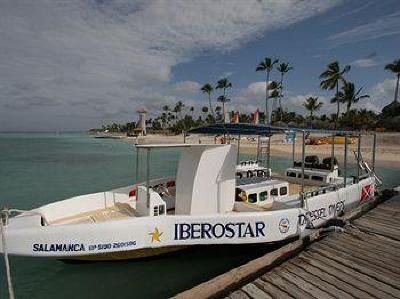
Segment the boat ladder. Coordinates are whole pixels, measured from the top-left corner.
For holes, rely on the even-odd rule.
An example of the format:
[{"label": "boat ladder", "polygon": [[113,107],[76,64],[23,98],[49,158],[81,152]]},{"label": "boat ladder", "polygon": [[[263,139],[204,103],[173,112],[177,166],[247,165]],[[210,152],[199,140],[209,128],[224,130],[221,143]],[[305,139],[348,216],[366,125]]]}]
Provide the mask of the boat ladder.
[{"label": "boat ladder", "polygon": [[258,162],[263,166],[268,168],[269,166],[270,168],[269,161],[270,150],[269,139],[271,137],[259,137],[258,139],[257,158],[257,162]]},{"label": "boat ladder", "polygon": [[354,149],[354,153],[356,161],[359,161],[359,167],[367,173],[375,178],[376,181],[378,186],[380,187],[383,185],[382,181],[375,172],[375,171],[372,170],[368,164],[364,159],[361,153],[360,154],[360,159],[358,159],[358,156],[356,151]]}]

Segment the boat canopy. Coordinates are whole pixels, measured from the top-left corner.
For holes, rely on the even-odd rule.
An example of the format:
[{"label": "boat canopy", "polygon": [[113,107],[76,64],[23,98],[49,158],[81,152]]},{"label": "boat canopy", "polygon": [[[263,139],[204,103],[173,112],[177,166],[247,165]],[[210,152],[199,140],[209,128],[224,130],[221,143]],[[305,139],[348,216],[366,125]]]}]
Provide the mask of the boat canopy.
[{"label": "boat canopy", "polygon": [[243,135],[252,135],[269,136],[275,133],[281,132],[283,130],[279,129],[269,126],[259,125],[246,124],[226,123],[216,123],[205,126],[199,127],[189,130],[188,133],[201,134],[220,134]]},{"label": "boat canopy", "polygon": [[[273,126],[259,125],[240,123],[216,123],[191,129],[186,133],[201,134],[219,134],[242,135],[247,135],[270,136],[274,134],[291,131],[292,132],[310,132],[321,133],[329,135],[338,134],[357,135],[361,134],[361,132],[356,131],[335,130],[321,129],[306,128],[290,127],[279,127]],[[362,132],[362,135],[374,134],[376,132]]]}]

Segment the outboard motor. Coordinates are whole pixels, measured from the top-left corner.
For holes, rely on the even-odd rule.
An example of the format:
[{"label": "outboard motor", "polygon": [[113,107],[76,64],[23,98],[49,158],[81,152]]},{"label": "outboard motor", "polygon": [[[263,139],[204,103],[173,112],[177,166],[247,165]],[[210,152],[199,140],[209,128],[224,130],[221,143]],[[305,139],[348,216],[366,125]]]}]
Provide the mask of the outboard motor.
[{"label": "outboard motor", "polygon": [[319,160],[318,156],[314,155],[310,155],[312,156],[306,156],[305,159],[305,167],[317,168],[319,164]]},{"label": "outboard motor", "polygon": [[337,161],[336,157],[328,157],[323,159],[322,163],[325,167],[326,169],[330,169],[332,161],[333,161],[333,165],[338,165],[338,161]]}]

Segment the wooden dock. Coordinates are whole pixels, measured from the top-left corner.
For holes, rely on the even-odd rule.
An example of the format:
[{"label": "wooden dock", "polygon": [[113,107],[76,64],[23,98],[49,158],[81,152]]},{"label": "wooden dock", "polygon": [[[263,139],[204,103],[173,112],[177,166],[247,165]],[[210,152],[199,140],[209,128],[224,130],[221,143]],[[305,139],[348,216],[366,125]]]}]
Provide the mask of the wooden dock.
[{"label": "wooden dock", "polygon": [[[379,205],[369,212],[354,220],[344,227],[344,232],[332,233],[318,241],[307,246],[300,240],[283,247],[283,254],[273,256],[274,252],[224,274],[183,293],[176,295],[180,298],[216,298],[220,297],[237,298],[383,298],[400,298],[400,196],[396,196],[391,199]],[[291,252],[294,257],[288,260],[286,258]]]}]

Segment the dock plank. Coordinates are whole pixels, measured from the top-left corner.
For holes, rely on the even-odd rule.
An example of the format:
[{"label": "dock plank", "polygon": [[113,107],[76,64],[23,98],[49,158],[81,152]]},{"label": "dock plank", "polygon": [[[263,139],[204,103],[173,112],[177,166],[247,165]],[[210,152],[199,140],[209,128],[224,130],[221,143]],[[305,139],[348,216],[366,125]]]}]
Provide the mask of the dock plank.
[{"label": "dock plank", "polygon": [[336,298],[349,299],[354,297],[340,289],[337,289],[332,282],[327,279],[328,278],[323,279],[319,276],[306,270],[306,269],[302,267],[298,264],[290,261],[281,266],[291,273],[298,276],[302,277],[309,283],[321,288]]},{"label": "dock plank", "polygon": [[230,294],[229,298],[232,299],[250,299],[252,298],[248,296],[244,291],[240,289],[241,290],[238,290]]},{"label": "dock plank", "polygon": [[254,283],[255,285],[274,298],[290,299],[296,297],[294,297],[290,295],[286,292],[267,280],[258,279],[254,281]]},{"label": "dock plank", "polygon": [[325,298],[336,298],[336,297],[328,292],[325,291],[320,285],[309,283],[305,277],[292,272],[286,269],[285,266],[281,266],[283,267],[280,267],[280,275],[287,279],[290,282],[294,283],[299,288],[312,295],[313,297],[318,298],[324,297]]},{"label": "dock plank", "polygon": [[250,298],[265,299],[273,299],[273,297],[262,290],[252,283],[249,283],[241,288],[241,290],[245,292]]},{"label": "dock plank", "polygon": [[[388,222],[397,224],[400,223],[400,213],[398,213],[392,214],[392,215],[387,212],[375,211],[373,211],[363,216],[364,219],[373,218],[383,222],[383,223]],[[397,215],[398,214],[398,217],[396,217]]]},{"label": "dock plank", "polygon": [[342,273],[336,269],[331,267],[327,267],[322,263],[318,262],[312,258],[313,259],[308,259],[301,255],[297,261],[297,258],[294,262],[307,271],[319,277],[326,282],[331,284],[336,287],[340,285],[341,290],[354,297],[359,298],[373,298],[372,295],[362,289],[358,288],[350,282],[354,281],[347,275]]},{"label": "dock plank", "polygon": [[[316,244],[309,250],[318,250],[319,252],[323,252],[331,258],[334,259],[340,259],[347,262],[351,262],[355,264],[359,265],[377,272],[383,274],[387,275],[400,281],[400,275],[392,271],[392,269],[386,267],[388,265],[379,262],[371,258],[363,257],[353,254],[342,251],[336,250],[329,246],[322,244]],[[384,265],[385,267],[381,267]]]},{"label": "dock plank", "polygon": [[381,235],[386,237],[391,238],[397,241],[400,241],[400,232],[399,230],[392,227],[384,226],[381,222],[377,222],[369,220],[362,219],[358,219],[353,223],[361,229],[373,233]]},{"label": "dock plank", "polygon": [[[341,234],[340,237],[336,236],[332,236],[329,243],[334,242],[339,242],[341,246],[346,249],[356,251],[362,254],[371,255],[383,261],[387,261],[396,263],[400,263],[400,252],[398,249],[380,244],[371,242],[366,244],[356,239],[351,237],[346,234]],[[341,242],[340,241],[341,239],[346,242]]]},{"label": "dock plank", "polygon": [[292,297],[297,298],[301,297],[303,298],[308,297],[312,297],[310,294],[300,289],[295,285],[294,285],[289,281],[285,279],[284,279],[282,275],[278,275],[275,273],[270,272],[260,277],[260,279],[266,282],[273,284],[280,289],[291,296]]},{"label": "dock plank", "polygon": [[383,243],[386,246],[390,246],[394,248],[396,248],[400,250],[400,241],[392,239],[382,235],[376,234],[371,233],[363,230],[360,230],[359,228],[355,229],[353,228],[348,230],[345,232],[351,235],[355,238],[360,239],[368,243],[371,242],[377,242],[381,247]]},{"label": "dock plank", "polygon": [[[282,261],[271,268],[266,269],[263,273],[259,272],[233,291],[231,285],[229,298],[329,298],[400,298],[400,194],[383,203],[366,205],[354,211],[354,215],[344,220],[352,222],[344,227],[344,232],[338,233],[331,233],[315,242],[318,237],[313,237],[310,244],[302,247],[302,251],[298,251],[287,261]],[[190,291],[185,298],[190,299]],[[209,298],[215,297],[210,293]],[[236,282],[241,280],[235,277]]]},{"label": "dock plank", "polygon": [[[356,270],[341,264],[335,261],[325,257],[321,255],[310,255],[307,251],[301,255],[305,258],[311,258],[315,260],[325,264],[330,267],[337,270],[341,273],[352,276],[348,277],[348,281],[359,281],[359,286],[363,287],[366,285],[375,288],[374,294],[380,294],[375,290],[381,290],[385,293],[393,297],[397,298],[400,294],[399,290],[379,280],[374,277],[369,276],[363,273],[356,271]],[[377,276],[383,280],[381,276]],[[387,297],[386,295],[381,298]]]},{"label": "dock plank", "polygon": [[360,258],[364,260],[376,262],[379,267],[383,264],[386,264],[386,267],[391,271],[397,274],[400,274],[400,262],[396,259],[394,259],[392,255],[388,253],[382,254],[377,254],[369,249],[368,245],[365,246],[365,249],[355,245],[354,243],[349,243],[347,240],[342,242],[338,242],[338,239],[329,238],[329,239],[324,240],[320,243],[328,246],[332,249],[334,249],[344,253],[349,254],[355,257]]}]

